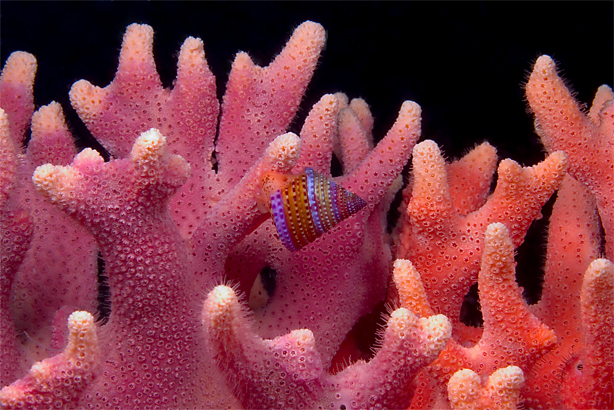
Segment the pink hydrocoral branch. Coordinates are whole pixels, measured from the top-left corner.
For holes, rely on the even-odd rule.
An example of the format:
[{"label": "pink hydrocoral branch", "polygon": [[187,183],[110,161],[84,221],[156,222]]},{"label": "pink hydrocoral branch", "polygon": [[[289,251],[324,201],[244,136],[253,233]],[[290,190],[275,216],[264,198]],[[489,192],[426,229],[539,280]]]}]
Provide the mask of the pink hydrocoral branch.
[{"label": "pink hydrocoral branch", "polygon": [[[101,404],[108,400],[124,407],[138,407],[146,404],[172,406],[206,406],[206,391],[211,388],[211,381],[200,380],[198,369],[204,364],[196,353],[200,345],[195,330],[196,313],[189,301],[188,285],[184,275],[187,270],[187,254],[181,238],[166,208],[167,200],[188,178],[189,166],[181,157],[169,153],[165,140],[156,129],[141,134],[135,143],[129,158],[105,163],[95,151],[88,149],[81,152],[68,167],[46,165],[36,168],[33,178],[37,188],[68,213],[72,215],[91,231],[99,244],[109,279],[112,312],[108,324],[102,328],[100,336],[107,347],[100,375],[83,394],[80,403]],[[161,379],[155,384],[147,382],[155,373]],[[133,371],[141,376],[134,379]]]},{"label": "pink hydrocoral branch", "polygon": [[[557,187],[563,177],[566,167],[565,155],[560,152],[553,153],[537,166],[524,168],[508,158],[499,164],[497,185],[494,192],[482,207],[464,216],[455,208],[448,182],[457,178],[448,178],[446,165],[436,144],[427,140],[415,146],[413,155],[414,175],[413,183],[406,188],[402,220],[398,233],[396,253],[397,258],[410,259],[421,276],[433,310],[452,318],[454,326],[459,330],[463,328],[459,321],[460,310],[463,299],[469,288],[476,281],[482,249],[484,231],[489,223],[500,221],[507,225],[515,247],[520,244],[531,222],[540,216],[540,209]],[[482,167],[488,169],[492,160],[492,154],[485,154]],[[460,170],[453,167],[452,172]],[[462,335],[454,335],[462,339]]]},{"label": "pink hydrocoral branch", "polygon": [[352,408],[400,408],[408,406],[413,392],[406,388],[413,380],[421,369],[437,357],[450,338],[452,330],[449,320],[443,315],[436,315],[425,318],[420,318],[405,308],[399,308],[392,312],[382,337],[381,346],[369,362],[365,362],[361,360],[346,368],[336,376],[341,382],[342,389],[341,397],[346,399]]},{"label": "pink hydrocoral branch", "polygon": [[211,157],[219,107],[216,97],[215,80],[205,61],[202,40],[189,37],[184,43],[179,54],[177,79],[172,90],[164,89],[156,69],[153,54],[153,29],[146,25],[133,24],[127,27],[123,40],[117,73],[112,83],[104,88],[97,87],[85,80],[80,80],[72,86],[70,94],[71,102],[82,119],[97,139],[114,157],[123,158],[129,155],[133,142],[140,133],[154,126],[168,136],[170,145],[190,162],[203,161]]},{"label": "pink hydrocoral branch", "polygon": [[19,347],[20,343],[12,318],[10,307],[11,291],[18,269],[21,264],[30,245],[33,227],[29,214],[15,204],[14,192],[17,178],[17,150],[10,136],[8,117],[4,111],[0,108],[0,231],[2,238],[0,245],[1,254],[0,265],[0,359],[3,365],[0,374],[0,384],[5,385],[15,380],[25,368],[24,354]]},{"label": "pink hydrocoral branch", "polygon": [[181,155],[190,163],[195,165],[188,182],[172,200],[172,214],[183,235],[187,237],[193,232],[204,212],[220,199],[221,193],[211,189],[216,177],[212,167],[212,158],[219,106],[216,96],[215,80],[206,63],[202,40],[189,37],[184,43],[179,54],[177,76],[172,90],[163,89],[153,58],[153,31],[150,26],[133,24],[127,28],[122,45],[118,70],[114,81],[105,88],[96,87],[84,80],[76,82],[71,89],[70,96],[72,105],[93,134],[114,157],[122,158],[128,155],[134,141],[139,134],[152,127],[159,129],[168,139],[169,149],[175,154]]},{"label": "pink hydrocoral branch", "polygon": [[223,183],[229,188],[237,184],[242,176],[262,154],[271,140],[284,132],[294,117],[303,94],[312,76],[317,61],[325,40],[325,32],[320,24],[308,21],[298,26],[282,51],[268,67],[258,67],[245,52],[238,53],[232,67],[223,101],[219,137],[216,143],[216,150],[221,169],[225,169]]},{"label": "pink hydrocoral branch", "polygon": [[[316,171],[325,175],[330,173],[330,162],[332,153],[331,149],[337,126],[338,104],[337,98],[332,95],[325,95],[313,107],[305,120],[305,123],[301,131],[300,152],[297,147],[298,158],[292,170],[293,173],[300,173],[310,166]],[[270,252],[270,250],[263,250],[256,246],[250,246],[250,243],[261,241],[270,241],[269,246],[274,246],[281,251],[285,251],[285,249],[275,234],[276,230],[274,223],[268,219],[241,244],[237,246],[226,263],[225,270],[226,278],[236,284],[243,293],[249,294],[253,284],[262,267],[258,263],[259,258],[253,252]],[[235,267],[236,254],[241,262]],[[251,300],[250,305],[255,307],[255,302]],[[255,270],[248,265],[256,265]]]},{"label": "pink hydrocoral branch", "polygon": [[300,156],[292,172],[296,174],[304,172],[307,167],[311,167],[317,172],[330,177],[330,167],[332,156],[332,150],[333,142],[337,132],[339,105],[337,97],[330,94],[325,94],[313,107],[307,117],[300,133],[301,143],[301,147]]},{"label": "pink hydrocoral branch", "polygon": [[[44,163],[69,164],[76,152],[72,138],[66,126],[60,105],[54,102],[41,108],[33,115],[32,89],[36,64],[34,57],[26,53],[16,52],[8,59],[0,79],[1,104],[11,112],[8,118],[10,131],[7,135],[14,149],[14,164],[12,185],[15,189],[4,191],[9,197],[3,212],[9,219],[19,214],[29,213],[33,225],[32,240],[21,264],[15,273],[9,301],[10,311],[4,318],[13,322],[4,328],[16,333],[21,342],[19,351],[10,359],[21,361],[19,367],[28,368],[33,362],[44,358],[65,345],[61,340],[64,330],[54,331],[54,319],[64,322],[71,311],[78,309],[94,312],[96,307],[97,286],[95,273],[96,265],[96,246],[92,238],[72,220],[37,193],[32,184],[31,175],[36,166]],[[21,124],[29,121],[32,114],[31,137],[24,155],[25,127]],[[11,128],[11,122],[17,125]]]},{"label": "pink hydrocoral branch", "polygon": [[571,175],[586,185],[595,197],[605,231],[606,243],[606,256],[610,259],[614,259],[614,95],[608,86],[601,87],[588,116],[582,112],[579,105],[556,72],[555,63],[549,56],[545,55],[538,58],[526,87],[526,94],[531,108],[535,115],[535,125],[543,143],[549,151],[564,150],[569,158]]},{"label": "pink hydrocoral branch", "polygon": [[10,55],[5,64],[0,77],[0,105],[4,110],[8,116],[9,124],[9,133],[17,145],[25,143],[25,132],[29,125],[31,116],[34,111],[33,92],[32,94],[34,78],[37,67],[37,62],[33,55],[25,52],[15,52]]},{"label": "pink hydrocoral branch", "polygon": [[342,408],[346,407],[357,408],[401,408],[408,405],[410,393],[405,387],[413,378],[419,369],[432,360],[445,345],[450,336],[451,328],[447,319],[441,315],[420,319],[405,309],[399,309],[391,314],[380,348],[370,363],[357,362],[335,376],[329,375],[320,358],[312,332],[306,329],[295,330],[272,340],[262,340],[253,332],[253,323],[246,316],[234,291],[226,286],[218,286],[208,296],[203,311],[203,321],[206,337],[218,365],[224,371],[238,398],[246,408]]},{"label": "pink hydrocoral branch", "polygon": [[195,249],[192,256],[195,284],[199,292],[199,296],[204,296],[204,292],[210,289],[212,283],[219,282],[225,278],[224,272],[226,260],[239,241],[252,231],[269,216],[259,210],[258,203],[261,192],[261,178],[264,173],[269,172],[288,173],[295,165],[299,153],[300,141],[292,132],[280,136],[271,143],[260,162],[256,164],[213,210],[209,212],[193,236],[192,242]]},{"label": "pink hydrocoral branch", "polygon": [[[31,360],[40,360],[49,354],[48,349],[61,349],[65,344],[57,338],[62,334],[67,315],[74,310],[84,310],[94,313],[97,307],[97,246],[91,235],[82,227],[37,192],[31,180],[32,173],[37,166],[45,164],[68,165],[77,153],[59,103],[52,102],[36,111],[32,117],[31,136],[26,153],[24,167],[21,171],[20,198],[31,215],[35,226],[31,246],[16,276],[11,304],[16,329],[27,336],[28,349],[36,353]],[[54,335],[52,323],[56,318],[62,322],[61,331]]]},{"label": "pink hydrocoral branch", "polygon": [[339,121],[339,136],[334,149],[336,154],[343,166],[344,173],[349,173],[364,160],[373,147],[372,128],[373,130],[373,119],[365,101],[360,99],[353,99],[348,105],[346,96],[342,94],[338,94],[338,98],[344,103],[340,104]]},{"label": "pink hydrocoral branch", "polygon": [[[190,237],[205,214],[232,188],[263,153],[269,142],[284,132],[295,114],[324,42],[324,31],[318,23],[306,22],[299,26],[282,52],[267,68],[256,67],[245,53],[240,53],[233,65],[222,109],[223,114],[216,146],[218,173],[213,170],[214,141],[220,108],[216,97],[215,80],[206,63],[202,40],[190,37],[183,43],[179,57],[177,78],[172,91],[163,88],[153,60],[153,29],[146,25],[130,24],[124,37],[118,70],[114,82],[102,89],[94,86],[84,80],[75,83],[71,90],[71,102],[94,136],[116,157],[125,157],[137,135],[153,126],[168,137],[170,150],[184,157],[193,167],[189,180],[171,200],[171,213],[184,237]],[[113,124],[113,131],[105,124]]]},{"label": "pink hydrocoral branch", "polygon": [[68,319],[69,336],[67,346],[61,354],[34,364],[30,370],[27,376],[4,388],[0,392],[0,402],[3,409],[29,409],[73,407],[82,391],[90,385],[95,377],[100,363],[100,348],[93,316],[89,312],[77,311],[70,315]]}]

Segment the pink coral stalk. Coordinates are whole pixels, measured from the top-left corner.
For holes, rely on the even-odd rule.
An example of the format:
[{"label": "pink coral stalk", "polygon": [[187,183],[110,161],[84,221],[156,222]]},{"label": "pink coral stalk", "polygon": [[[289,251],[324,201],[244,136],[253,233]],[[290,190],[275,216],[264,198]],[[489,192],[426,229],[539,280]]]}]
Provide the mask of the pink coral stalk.
[{"label": "pink coral stalk", "polygon": [[100,348],[93,316],[89,312],[78,311],[71,314],[68,320],[69,335],[67,346],[61,354],[34,364],[26,377],[0,390],[0,402],[5,409],[33,409],[72,406],[83,390],[90,385],[97,373],[100,361]]},{"label": "pink coral stalk", "polygon": [[589,115],[585,114],[557,73],[554,61],[548,55],[538,57],[526,87],[526,93],[529,104],[535,115],[536,129],[548,151],[564,150],[569,158],[571,175],[586,185],[595,197],[605,231],[606,241],[606,256],[610,259],[614,259],[614,193],[614,95],[610,87],[603,86],[599,89]]},{"label": "pink coral stalk", "polygon": [[432,360],[445,345],[450,336],[451,328],[448,320],[442,315],[420,319],[405,309],[398,309],[392,313],[383,336],[382,344],[375,356],[369,363],[359,361],[333,377],[327,373],[322,364],[312,332],[307,329],[299,329],[271,340],[260,339],[253,331],[253,322],[247,317],[234,291],[226,286],[218,286],[208,296],[203,311],[203,321],[206,335],[217,363],[227,376],[230,385],[235,386],[235,393],[245,408],[400,408],[407,405],[410,394],[406,387],[420,368]]}]

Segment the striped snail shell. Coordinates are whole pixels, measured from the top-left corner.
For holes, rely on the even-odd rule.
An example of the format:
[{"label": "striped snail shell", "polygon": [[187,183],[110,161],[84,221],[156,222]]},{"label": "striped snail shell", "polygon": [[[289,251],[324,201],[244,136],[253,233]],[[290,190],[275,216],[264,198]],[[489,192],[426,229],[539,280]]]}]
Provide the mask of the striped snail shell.
[{"label": "striped snail shell", "polygon": [[[365,200],[318,173],[311,168],[306,168],[305,172],[293,177],[283,176],[282,187],[273,191],[270,195],[270,209],[280,238],[285,247],[292,251],[298,250],[312,242],[342,221],[356,213],[368,204]],[[265,193],[268,186],[275,186],[269,180],[265,180]]]}]

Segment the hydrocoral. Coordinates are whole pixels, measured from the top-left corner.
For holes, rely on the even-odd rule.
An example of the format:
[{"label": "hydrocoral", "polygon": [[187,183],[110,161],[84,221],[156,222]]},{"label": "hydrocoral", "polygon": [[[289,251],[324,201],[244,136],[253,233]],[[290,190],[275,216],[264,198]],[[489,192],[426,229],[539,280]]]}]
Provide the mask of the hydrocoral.
[{"label": "hydrocoral", "polygon": [[[133,24],[125,32],[116,79],[103,89],[81,79],[69,91],[72,105],[111,158],[107,163],[91,148],[77,153],[58,103],[34,110],[32,91],[36,60],[25,52],[11,54],[0,78],[0,217],[2,232],[1,355],[2,405],[7,408],[94,407],[113,408],[513,408],[612,408],[612,341],[614,265],[606,259],[599,259],[599,211],[606,235],[606,256],[611,260],[612,145],[614,140],[611,89],[602,86],[588,115],[584,115],[561,82],[549,57],[541,56],[527,86],[527,95],[550,155],[534,167],[522,167],[508,158],[499,164],[496,189],[488,192],[497,161],[495,148],[484,143],[456,162],[446,164],[436,143],[427,140],[415,146],[420,134],[420,106],[404,101],[395,124],[375,147],[372,139],[373,119],[365,102],[339,93],[324,95],[308,114],[299,136],[286,132],[313,72],[325,38],[322,26],[308,21],[297,28],[284,49],[268,67],[257,67],[246,53],[237,54],[221,105],[217,102],[214,78],[206,63],[202,40],[189,37],[181,47],[175,87],[164,90],[154,65],[151,27]],[[330,178],[332,154],[340,160],[344,174],[334,180],[369,203],[366,207],[299,251],[290,253],[281,243],[267,213],[262,213],[262,181],[265,174],[299,174],[309,167]],[[515,281],[514,252],[547,199],[560,187],[551,220],[542,300],[528,307]],[[384,302],[391,308],[373,355],[360,351],[355,342],[357,322]],[[464,295],[477,281],[484,320],[482,328],[467,327],[458,319]],[[401,217],[392,235],[387,234],[386,215],[402,183],[401,172],[413,152],[413,171],[403,194]],[[107,324],[95,323],[99,253],[110,288],[110,313]],[[29,122],[32,133],[27,149],[23,148]],[[584,138],[576,149],[573,136]]]}]

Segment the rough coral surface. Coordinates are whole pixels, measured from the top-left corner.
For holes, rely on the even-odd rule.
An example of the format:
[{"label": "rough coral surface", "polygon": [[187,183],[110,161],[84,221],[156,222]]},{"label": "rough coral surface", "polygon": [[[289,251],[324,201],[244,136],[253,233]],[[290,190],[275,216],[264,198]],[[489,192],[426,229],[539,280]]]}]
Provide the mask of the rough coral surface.
[{"label": "rough coral surface", "polygon": [[69,336],[67,346],[62,353],[51,358],[33,364],[27,376],[4,388],[0,393],[0,402],[5,409],[31,409],[72,406],[81,393],[93,380],[96,376],[100,360],[100,348],[97,336],[97,331],[93,316],[89,312],[75,311],[68,319]]},{"label": "rough coral surface", "polygon": [[[437,144],[428,140],[415,146],[412,160],[414,168],[413,181],[404,191],[404,200],[401,207],[402,222],[397,233],[396,242],[396,258],[410,259],[420,274],[434,312],[445,314],[451,318],[456,329],[460,332],[467,331],[458,319],[463,299],[472,284],[476,282],[480,260],[484,247],[484,233],[489,223],[501,222],[507,225],[515,246],[520,245],[531,222],[540,216],[541,207],[559,185],[564,175],[567,164],[564,153],[556,151],[538,165],[524,168],[508,158],[499,164],[497,186],[485,203],[478,199],[483,193],[470,194],[468,189],[452,189],[451,186],[463,185],[462,178],[472,179],[472,174],[462,170],[476,160],[471,157],[478,157],[480,166],[487,172],[492,166],[494,152],[487,146],[479,146],[460,162],[447,168]],[[483,191],[487,185],[479,180],[472,183]],[[479,207],[468,213],[466,207],[470,202]],[[449,179],[448,170],[454,175]],[[464,177],[455,176],[459,171]],[[458,210],[455,204],[462,204]]]},{"label": "rough coral surface", "polygon": [[[413,101],[402,102],[396,121],[384,136],[373,135],[374,120],[366,101],[340,93],[324,95],[310,110],[298,136],[288,131],[324,45],[325,30],[315,22],[300,24],[280,54],[266,67],[258,67],[245,52],[237,54],[221,104],[216,97],[215,80],[206,63],[203,40],[190,37],[182,44],[173,89],[164,89],[154,63],[152,27],[132,23],[124,35],[116,77],[105,88],[80,80],[71,87],[70,102],[93,135],[109,153],[109,162],[89,147],[78,154],[58,103],[52,102],[35,110],[32,92],[37,60],[25,51],[8,57],[0,78],[0,226],[1,233],[0,308],[2,408],[413,408],[418,409],[611,408],[613,404],[612,322],[614,302],[611,227],[613,129],[611,88],[602,85],[585,115],[557,75],[550,57],[540,56],[525,90],[548,154],[538,165],[522,167],[511,159],[498,160],[495,147],[483,142],[458,161],[445,163],[439,147],[429,139],[416,145],[421,133],[421,107]],[[269,176],[278,175],[282,184],[310,167],[365,200],[368,205],[295,253],[284,247],[266,208]],[[548,232],[548,250],[541,301],[529,307],[515,279],[514,253],[544,204],[558,190]],[[480,327],[466,326],[459,317],[464,296],[476,282],[483,321]],[[399,219],[390,235],[387,216],[413,152],[412,167],[402,194]],[[332,178],[332,156],[341,162],[342,175]],[[107,280],[109,292],[98,292],[98,282]],[[496,188],[489,189],[496,170]]]},{"label": "rough coral surface", "polygon": [[307,329],[299,329],[274,339],[262,340],[253,331],[251,321],[247,318],[234,291],[226,286],[218,286],[208,296],[203,311],[205,331],[217,364],[227,372],[229,383],[235,387],[235,393],[245,408],[399,408],[407,404],[410,393],[407,387],[419,369],[434,358],[445,345],[451,334],[451,327],[446,317],[439,315],[420,319],[402,307],[392,313],[383,336],[381,346],[373,359],[367,363],[359,360],[336,375],[329,375],[315,347],[316,342],[312,332]]},{"label": "rough coral surface", "polygon": [[460,370],[451,377],[448,386],[448,394],[452,409],[456,410],[467,409],[476,409],[511,410],[519,408],[518,405],[520,393],[520,388],[524,382],[524,378],[522,370],[516,366],[510,366],[498,370],[488,377],[486,385],[482,387],[479,375],[471,370],[467,369]]},{"label": "rough coral surface", "polygon": [[548,55],[538,57],[526,87],[526,94],[531,108],[535,115],[536,128],[545,146],[549,151],[563,150],[568,154],[571,175],[586,185],[595,197],[606,236],[606,257],[614,259],[614,240],[610,239],[614,234],[614,97],[611,88],[605,85],[599,88],[588,115],[581,111],[580,106],[557,73],[554,61]]}]

